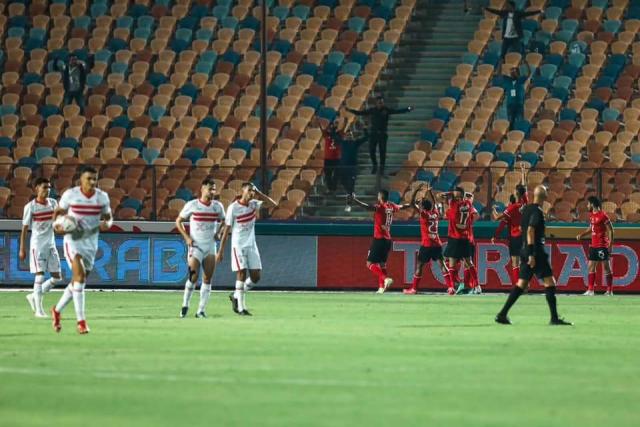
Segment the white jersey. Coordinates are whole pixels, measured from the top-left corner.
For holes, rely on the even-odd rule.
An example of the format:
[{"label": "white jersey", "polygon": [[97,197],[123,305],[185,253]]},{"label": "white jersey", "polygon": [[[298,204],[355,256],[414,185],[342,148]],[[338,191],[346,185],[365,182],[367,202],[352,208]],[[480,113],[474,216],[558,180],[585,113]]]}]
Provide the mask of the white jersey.
[{"label": "white jersey", "polygon": [[106,192],[96,188],[94,193],[90,195],[84,194],[79,186],[66,190],[60,199],[59,206],[61,208],[67,210],[67,214],[75,218],[80,228],[84,231],[82,239],[90,239],[97,247],[99,228],[98,230],[102,215],[111,214],[110,200]]},{"label": "white jersey", "polygon": [[225,217],[224,208],[220,202],[214,200],[208,203],[202,201],[198,199],[194,199],[185,204],[179,215],[183,219],[190,222],[189,233],[192,239],[196,242],[210,242],[214,240],[214,237]]},{"label": "white jersey", "polygon": [[256,246],[255,233],[255,225],[257,214],[263,202],[255,199],[250,201],[245,205],[239,199],[229,205],[226,216],[226,226],[231,227],[232,237],[232,248],[243,248]]},{"label": "white jersey", "polygon": [[55,238],[53,230],[53,215],[58,203],[53,198],[47,198],[45,202],[41,203],[34,199],[24,206],[22,225],[29,227],[31,231],[30,248],[40,250],[55,248]]}]

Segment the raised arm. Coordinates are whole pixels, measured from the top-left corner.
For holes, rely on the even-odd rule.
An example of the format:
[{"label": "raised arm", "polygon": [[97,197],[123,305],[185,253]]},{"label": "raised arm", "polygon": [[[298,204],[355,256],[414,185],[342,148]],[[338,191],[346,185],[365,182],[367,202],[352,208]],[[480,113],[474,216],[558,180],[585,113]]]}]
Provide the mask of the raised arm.
[{"label": "raised arm", "polygon": [[542,13],[542,11],[540,10],[536,10],[532,11],[526,11],[522,12],[522,16],[525,17],[535,16],[536,15]]},{"label": "raised arm", "polygon": [[501,17],[503,16],[503,11],[501,10],[496,9],[488,7],[485,7],[485,10],[490,13]]},{"label": "raised arm", "polygon": [[354,203],[359,206],[368,210],[373,211],[375,210],[375,207],[364,202],[358,199],[355,195],[356,194],[352,194],[347,196],[348,201]]},{"label": "raised arm", "polygon": [[370,108],[360,111],[348,108],[346,108],[347,111],[357,116],[367,116],[372,114],[373,110],[373,108]]},{"label": "raised arm", "polygon": [[413,109],[413,107],[409,106],[410,107],[391,109],[390,107],[388,110],[389,114],[401,114],[411,112]]},{"label": "raised arm", "polygon": [[266,202],[272,205],[272,207],[276,207],[277,206],[277,202],[262,192],[254,186],[254,190],[260,201]]}]

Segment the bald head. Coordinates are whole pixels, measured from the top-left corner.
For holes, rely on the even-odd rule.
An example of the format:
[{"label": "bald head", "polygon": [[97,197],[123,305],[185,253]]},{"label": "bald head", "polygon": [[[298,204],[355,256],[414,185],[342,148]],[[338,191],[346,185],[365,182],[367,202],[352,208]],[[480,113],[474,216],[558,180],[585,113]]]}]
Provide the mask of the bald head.
[{"label": "bald head", "polygon": [[534,203],[538,204],[542,204],[547,198],[547,190],[545,186],[543,185],[539,185],[535,187],[534,194]]}]

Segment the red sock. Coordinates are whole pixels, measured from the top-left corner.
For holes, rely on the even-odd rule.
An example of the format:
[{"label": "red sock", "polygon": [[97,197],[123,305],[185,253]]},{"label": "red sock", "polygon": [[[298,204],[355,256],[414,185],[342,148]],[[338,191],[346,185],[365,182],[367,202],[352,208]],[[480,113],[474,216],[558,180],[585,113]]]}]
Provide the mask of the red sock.
[{"label": "red sock", "polygon": [[612,292],[613,288],[613,274],[605,274],[606,283],[608,292]]},{"label": "red sock", "polygon": [[446,282],[448,288],[452,288],[454,287],[455,279],[455,273],[450,263],[447,260],[446,265],[447,270],[444,274],[445,278],[445,284]]},{"label": "red sock", "polygon": [[519,278],[520,268],[519,266],[514,266],[516,267],[512,267],[512,278],[511,276],[512,284],[515,286],[518,282]]},{"label": "red sock", "polygon": [[471,275],[470,269],[465,267],[463,275],[463,281],[465,285],[465,287],[473,288],[474,286],[473,281]]},{"label": "red sock", "polygon": [[378,277],[378,281],[379,287],[382,287],[383,282],[386,277],[383,270],[380,266],[379,264],[370,264],[369,269],[372,273]]},{"label": "red sock", "polygon": [[594,289],[596,278],[596,273],[594,272],[589,272],[588,275],[588,291],[593,291]]},{"label": "red sock", "polygon": [[478,276],[476,268],[473,264],[472,266],[467,269],[470,279],[471,287],[474,288],[478,285]]},{"label": "red sock", "polygon": [[411,289],[417,290],[418,288],[419,283],[421,279],[421,277],[414,275],[413,277],[412,286],[411,284]]},{"label": "red sock", "polygon": [[458,265],[457,261],[453,266],[449,261],[447,265],[448,268],[451,276],[452,282],[457,283],[461,282],[460,278],[458,276]]}]

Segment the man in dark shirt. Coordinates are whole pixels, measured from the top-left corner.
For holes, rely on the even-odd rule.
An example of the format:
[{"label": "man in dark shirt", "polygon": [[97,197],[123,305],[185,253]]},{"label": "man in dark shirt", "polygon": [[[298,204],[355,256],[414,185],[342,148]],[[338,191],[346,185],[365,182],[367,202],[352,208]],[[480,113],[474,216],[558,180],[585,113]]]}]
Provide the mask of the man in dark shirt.
[{"label": "man in dark shirt", "polygon": [[522,21],[526,18],[541,13],[541,11],[532,11],[528,12],[524,11],[516,10],[516,6],[514,1],[508,0],[504,10],[499,10],[491,8],[485,8],[485,10],[502,18],[502,39],[501,58],[503,58],[509,50],[514,49],[524,56],[524,46],[522,42],[523,34]]},{"label": "man in dark shirt", "polygon": [[80,108],[81,114],[84,110],[85,103],[84,96],[84,91],[87,73],[87,65],[76,57],[76,56],[71,55],[67,64],[61,60],[57,61],[56,66],[57,70],[62,73],[62,79],[65,91],[64,100],[65,104],[69,105],[74,99]]},{"label": "man in dark shirt", "polygon": [[505,324],[512,324],[507,315],[510,309],[528,286],[534,274],[542,281],[545,288],[545,293],[551,316],[550,325],[573,325],[558,316],[556,298],[556,282],[554,278],[548,254],[545,251],[545,222],[542,206],[547,197],[547,191],[544,186],[540,185],[535,188],[533,203],[526,206],[522,214],[521,228],[525,234],[521,255],[521,266],[519,280],[511,291],[505,304],[494,320],[498,323]]},{"label": "man in dark shirt", "polygon": [[517,67],[513,67],[508,75],[503,75],[503,87],[507,110],[507,114],[510,125],[510,130],[514,129],[515,122],[519,119],[523,117],[524,111],[525,94],[526,90],[525,86],[531,76],[531,72],[529,68],[527,68],[527,76],[520,75],[519,68]]},{"label": "man in dark shirt", "polygon": [[370,155],[372,163],[372,174],[378,173],[378,164],[376,156],[376,149],[379,148],[380,158],[380,173],[384,174],[386,155],[386,147],[388,136],[387,131],[389,116],[395,114],[406,113],[412,111],[412,107],[393,109],[386,106],[382,96],[376,97],[376,106],[362,111],[348,109],[346,110],[358,116],[371,116],[370,131]]},{"label": "man in dark shirt", "polygon": [[[339,174],[343,185],[346,191],[347,195],[354,193],[355,189],[355,184],[357,173],[358,151],[360,146],[369,139],[368,131],[364,128],[364,134],[359,138],[354,138],[352,131],[348,131],[345,138],[345,134],[335,131],[332,136],[341,149],[340,166]],[[344,211],[351,212],[351,207],[348,203]]]}]

